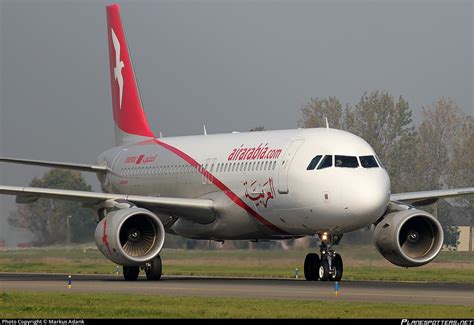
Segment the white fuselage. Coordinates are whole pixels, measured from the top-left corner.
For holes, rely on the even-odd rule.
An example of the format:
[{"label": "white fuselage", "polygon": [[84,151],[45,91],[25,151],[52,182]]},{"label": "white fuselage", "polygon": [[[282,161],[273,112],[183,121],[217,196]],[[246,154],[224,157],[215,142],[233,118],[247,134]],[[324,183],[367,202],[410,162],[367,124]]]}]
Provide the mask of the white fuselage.
[{"label": "white fuselage", "polygon": [[[107,164],[113,171],[100,181],[108,192],[153,196],[212,199],[215,203],[215,209],[218,217],[211,224],[201,224],[180,218],[160,215],[169,225],[168,231],[185,237],[207,239],[256,239],[289,238],[325,232],[342,233],[353,231],[370,225],[382,216],[386,209],[390,198],[390,180],[383,167],[363,168],[359,157],[376,156],[369,143],[350,133],[333,129],[300,129],[293,130],[254,132],[165,138],[145,141],[108,150],[99,156],[98,163]],[[352,168],[335,166],[336,155],[357,157],[358,167]],[[325,155],[332,155],[334,160],[331,167],[318,169]],[[308,170],[308,164],[318,155],[322,156],[316,168]]]}]

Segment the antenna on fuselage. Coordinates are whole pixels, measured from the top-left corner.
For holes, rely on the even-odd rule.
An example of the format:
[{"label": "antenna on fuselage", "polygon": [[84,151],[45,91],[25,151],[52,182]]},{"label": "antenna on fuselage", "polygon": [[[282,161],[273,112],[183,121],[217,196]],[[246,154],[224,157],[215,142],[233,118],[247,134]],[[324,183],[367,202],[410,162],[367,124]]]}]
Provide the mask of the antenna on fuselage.
[{"label": "antenna on fuselage", "polygon": [[329,125],[327,117],[325,117],[326,125],[326,127],[329,131]]},{"label": "antenna on fuselage", "polygon": [[203,127],[204,135],[207,136],[207,132],[205,124],[203,124]]},{"label": "antenna on fuselage", "polygon": [[163,136],[162,137],[162,132],[160,130],[159,134],[159,137],[162,138]]}]

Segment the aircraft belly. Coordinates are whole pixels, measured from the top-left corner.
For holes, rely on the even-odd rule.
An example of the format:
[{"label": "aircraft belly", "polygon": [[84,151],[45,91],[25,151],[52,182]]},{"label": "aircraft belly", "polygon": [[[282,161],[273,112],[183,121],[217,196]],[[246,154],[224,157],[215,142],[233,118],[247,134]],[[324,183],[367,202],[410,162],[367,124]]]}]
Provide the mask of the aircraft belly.
[{"label": "aircraft belly", "polygon": [[253,221],[249,219],[247,215],[238,211],[232,211],[236,213],[229,212],[226,216],[219,215],[215,222],[206,225],[200,224],[184,219],[179,219],[170,229],[176,234],[184,237],[198,239],[213,239],[217,240],[224,239],[254,239],[261,238],[265,235]]}]

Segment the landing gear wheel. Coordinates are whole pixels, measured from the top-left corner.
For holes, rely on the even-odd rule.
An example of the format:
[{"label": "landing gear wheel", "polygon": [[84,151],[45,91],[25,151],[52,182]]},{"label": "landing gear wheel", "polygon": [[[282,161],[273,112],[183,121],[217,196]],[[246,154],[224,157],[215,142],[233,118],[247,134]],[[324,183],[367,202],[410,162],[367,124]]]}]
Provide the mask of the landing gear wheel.
[{"label": "landing gear wheel", "polygon": [[304,262],[304,271],[305,279],[308,281],[314,281],[318,280],[318,270],[320,262],[319,256],[318,255],[314,253],[309,253],[311,254],[307,254],[307,255]]},{"label": "landing gear wheel", "polygon": [[341,257],[339,254],[335,254],[335,255],[332,262],[333,272],[331,275],[330,280],[333,281],[340,281],[342,277],[343,273],[343,262]]},{"label": "landing gear wheel", "polygon": [[149,262],[145,264],[145,267],[144,267],[147,279],[149,280],[153,280],[155,281],[160,280],[162,273],[162,263],[161,258],[159,255]]},{"label": "landing gear wheel", "polygon": [[137,280],[139,275],[139,271],[140,271],[138,266],[123,266],[123,275],[125,280],[128,281],[135,281]]},{"label": "landing gear wheel", "polygon": [[329,270],[329,265],[327,260],[326,259],[322,259],[324,260],[321,260],[318,272],[319,277],[321,281],[328,281],[330,275]]}]

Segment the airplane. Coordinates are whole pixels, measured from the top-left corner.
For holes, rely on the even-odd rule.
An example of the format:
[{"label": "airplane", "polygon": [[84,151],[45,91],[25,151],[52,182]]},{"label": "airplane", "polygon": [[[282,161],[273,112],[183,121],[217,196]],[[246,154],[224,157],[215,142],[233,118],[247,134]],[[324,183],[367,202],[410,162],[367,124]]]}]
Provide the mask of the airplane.
[{"label": "airplane", "polygon": [[474,187],[392,194],[387,172],[371,146],[363,139],[351,133],[327,127],[319,128],[220,134],[157,138],[150,129],[142,106],[117,4],[106,6],[113,118],[115,123],[115,146],[100,154],[94,164],[83,164],[0,157],[1,162],[67,169],[96,173],[104,192],[95,192],[0,185],[0,194],[15,195],[17,203],[31,203],[41,198],[76,201],[94,210],[97,223],[95,238],[98,249],[106,258],[123,267],[123,278],[130,281],[138,279],[140,271],[144,271],[148,280],[159,280],[162,275],[162,263],[160,255],[167,233],[194,239],[222,241],[227,240],[285,240],[317,235],[319,239],[319,253],[308,253],[304,262],[304,276],[307,281],[340,281],[343,275],[343,259],[334,249],[346,233],[374,225],[374,244],[384,258],[400,267],[416,267],[432,262],[443,246],[443,227],[434,216],[417,208],[443,198],[474,194]]}]

